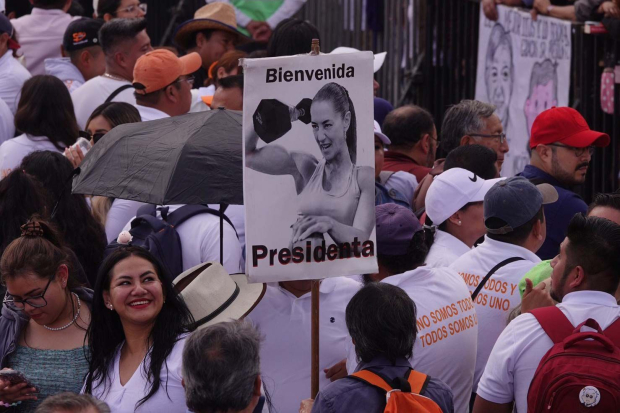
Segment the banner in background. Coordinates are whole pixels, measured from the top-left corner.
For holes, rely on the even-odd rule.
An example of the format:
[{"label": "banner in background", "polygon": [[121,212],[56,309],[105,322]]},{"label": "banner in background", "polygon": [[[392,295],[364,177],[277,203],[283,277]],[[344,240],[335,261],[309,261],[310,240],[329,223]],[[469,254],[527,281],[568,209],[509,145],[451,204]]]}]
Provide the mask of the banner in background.
[{"label": "banner in background", "polygon": [[269,282],[321,278],[377,272],[375,240],[373,102],[373,55],[370,51],[350,54],[288,57],[244,60],[244,201],[246,213],[246,268],[251,282]]},{"label": "banner in background", "polygon": [[571,51],[571,22],[538,15],[536,22],[532,20],[530,13],[501,5],[497,7],[499,17],[497,21],[488,20],[480,7],[480,23],[476,91],[476,99],[495,105],[507,137],[510,149],[505,158],[501,173],[502,176],[512,176],[522,171],[529,162],[528,144],[532,123],[539,113],[553,106],[567,106],[569,98]]}]

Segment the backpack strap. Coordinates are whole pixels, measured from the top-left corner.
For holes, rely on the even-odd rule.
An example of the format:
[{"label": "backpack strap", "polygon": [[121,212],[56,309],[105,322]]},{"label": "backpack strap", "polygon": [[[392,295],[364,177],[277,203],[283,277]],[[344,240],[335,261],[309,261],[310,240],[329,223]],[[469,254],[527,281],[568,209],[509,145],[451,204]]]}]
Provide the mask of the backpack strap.
[{"label": "backpack strap", "polygon": [[390,177],[396,172],[394,171],[381,171],[378,178],[379,178],[379,182],[383,185],[385,185]]},{"label": "backpack strap", "polygon": [[407,380],[411,387],[411,392],[416,394],[420,394],[425,391],[427,386],[430,381],[430,376],[423,373],[418,372],[412,369],[407,373]]},{"label": "backpack strap", "polygon": [[228,222],[235,232],[238,236],[236,229],[231,220],[223,213],[217,210],[208,207],[204,205],[185,205],[181,207],[168,215],[168,219],[167,222],[171,225],[175,227],[180,225],[188,219],[193,217],[198,214],[207,213],[214,215]]},{"label": "backpack strap", "polygon": [[112,101],[116,96],[125,90],[130,89],[128,88],[133,88],[133,85],[129,84],[125,85],[124,85],[118,88],[110,94],[104,103],[108,103]]},{"label": "backpack strap", "polygon": [[545,332],[553,342],[555,344],[561,343],[565,338],[572,334],[575,328],[562,311],[556,306],[546,307],[535,309],[530,312],[537,320]]},{"label": "backpack strap", "polygon": [[472,292],[471,298],[474,303],[477,296],[491,276],[499,269],[513,262],[517,261],[524,260],[523,258],[519,257],[512,257],[502,261],[492,268],[483,279],[479,284],[473,293]]},{"label": "backpack strap", "polygon": [[372,372],[368,370],[361,370],[348,376],[350,377],[366,383],[385,391],[386,393],[393,390],[392,386],[388,384],[386,380],[377,374]]},{"label": "backpack strap", "polygon": [[149,215],[156,216],[156,205],[152,204],[147,204],[145,205],[144,205],[139,208],[138,209],[136,213],[136,217],[143,215]]},{"label": "backpack strap", "polygon": [[617,319],[603,331],[604,335],[608,337],[617,347],[620,347],[620,318],[618,319]]}]

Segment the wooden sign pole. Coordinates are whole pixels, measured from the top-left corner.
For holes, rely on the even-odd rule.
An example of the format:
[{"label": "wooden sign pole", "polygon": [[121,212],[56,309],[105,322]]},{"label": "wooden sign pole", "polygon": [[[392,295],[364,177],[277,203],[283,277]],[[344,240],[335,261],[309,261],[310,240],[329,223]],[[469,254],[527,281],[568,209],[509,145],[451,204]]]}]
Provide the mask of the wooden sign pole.
[{"label": "wooden sign pole", "polygon": [[[312,281],[311,292],[311,398],[315,399],[319,390],[319,373],[320,369],[319,362],[319,295],[320,281],[316,280]],[[320,54],[320,48],[319,39],[313,39],[312,42],[310,55],[317,56]]]}]

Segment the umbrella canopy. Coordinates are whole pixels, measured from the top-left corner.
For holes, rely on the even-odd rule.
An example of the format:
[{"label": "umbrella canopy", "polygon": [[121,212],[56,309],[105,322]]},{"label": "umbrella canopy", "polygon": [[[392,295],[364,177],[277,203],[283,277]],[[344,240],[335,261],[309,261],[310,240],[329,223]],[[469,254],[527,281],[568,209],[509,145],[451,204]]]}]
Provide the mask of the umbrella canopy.
[{"label": "umbrella canopy", "polygon": [[146,122],[121,125],[113,129],[88,152],[80,167],[81,171],[73,183],[73,193],[104,196],[132,200],[159,205],[170,204],[243,204],[242,163],[242,112],[219,109],[210,111]]}]

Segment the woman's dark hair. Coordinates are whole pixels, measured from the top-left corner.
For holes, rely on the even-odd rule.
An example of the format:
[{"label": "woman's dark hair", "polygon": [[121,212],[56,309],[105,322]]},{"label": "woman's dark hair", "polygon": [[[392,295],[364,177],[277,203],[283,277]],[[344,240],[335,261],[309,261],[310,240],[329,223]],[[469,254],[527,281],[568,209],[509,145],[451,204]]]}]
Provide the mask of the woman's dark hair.
[{"label": "woman's dark hair", "polygon": [[[425,238],[424,240],[429,252],[434,242],[435,234],[436,230],[447,232],[447,220],[435,227],[434,224],[427,214],[425,220],[425,229],[424,227]],[[478,202],[470,202],[464,205],[459,211],[466,211],[470,206],[478,204],[482,204],[482,201]]]},{"label": "woman's dark hair", "polygon": [[416,308],[415,304],[405,291],[398,287],[385,283],[370,283],[361,288],[352,298],[346,308],[346,324],[350,335],[355,343],[355,351],[358,358],[365,362],[369,362],[379,356],[384,356],[394,364],[398,358],[411,358],[414,343],[417,335],[416,316]]},{"label": "woman's dark hair", "polygon": [[493,179],[498,177],[498,172],[496,164],[497,160],[497,155],[495,151],[482,145],[477,144],[460,146],[449,152],[444,163],[444,172],[455,167],[461,168],[469,171],[484,179]]},{"label": "woman's dark hair", "polygon": [[[398,256],[377,254],[377,260],[382,267],[386,268],[390,275],[402,274],[403,273],[414,269],[421,265],[423,265],[429,250],[424,242],[425,236],[424,231],[418,231],[412,238],[410,242],[406,253]],[[368,280],[364,277],[365,282]]]},{"label": "woman's dark hair", "polygon": [[89,123],[95,118],[102,115],[110,124],[114,128],[119,125],[124,124],[141,122],[141,116],[135,106],[124,102],[108,102],[100,105],[91,114],[86,123],[86,128],[88,128]]},{"label": "woman's dark hair", "polygon": [[33,273],[42,278],[48,279],[54,276],[59,266],[63,264],[67,266],[69,275],[67,285],[67,290],[73,290],[81,286],[79,282],[75,277],[70,253],[64,244],[60,233],[53,225],[35,215],[28,222],[39,227],[43,233],[39,235],[23,235],[12,241],[4,251],[0,260],[0,272],[3,285],[9,279]]},{"label": "woman's dark hair", "polygon": [[[20,169],[39,180],[47,191],[50,202],[48,209],[56,213],[50,218],[60,229],[68,246],[76,255],[85,272],[90,285],[94,285],[97,270],[103,259],[103,253],[107,244],[107,240],[104,228],[92,215],[84,196],[76,194],[71,194],[71,182],[67,180],[72,176],[73,167],[70,161],[60,153],[48,151],[36,151],[25,157],[22,161]],[[53,210],[58,201],[58,206]]]},{"label": "woman's dark hair", "polygon": [[0,255],[12,241],[20,237],[21,233],[20,227],[28,222],[31,216],[36,214],[44,218],[48,215],[48,206],[50,202],[47,197],[47,193],[39,181],[18,168],[9,173],[4,179],[0,180],[0,215],[3,221],[0,227]]},{"label": "woman's dark hair", "polygon": [[92,394],[94,382],[99,382],[99,386],[103,386],[104,392],[109,391],[110,381],[110,371],[114,363],[115,355],[119,345],[126,339],[121,320],[117,313],[106,308],[103,297],[103,291],[109,291],[113,268],[120,262],[132,256],[144,259],[152,264],[162,285],[165,301],[147,340],[152,344],[148,351],[146,359],[150,360],[149,364],[144,364],[143,369],[150,386],[148,393],[137,403],[136,408],[144,403],[156,393],[161,386],[160,372],[167,358],[178,340],[179,335],[184,334],[193,323],[193,318],[181,297],[174,289],[159,261],[149,252],[142,248],[134,246],[128,246],[119,248],[109,255],[100,267],[94,290],[91,323],[88,332],[89,347],[91,352],[89,371],[86,380],[85,393]]},{"label": "woman's dark hair", "polygon": [[116,12],[121,5],[123,0],[99,0],[96,11],[98,18],[103,19],[103,16],[107,13],[116,18]]},{"label": "woman's dark hair", "polygon": [[39,75],[31,78],[24,83],[14,120],[16,129],[32,136],[46,136],[56,148],[60,150],[75,143],[78,136],[79,130],[75,115],[73,103],[67,88],[58,78],[48,75]]},{"label": "woman's dark hair", "polygon": [[320,35],[318,29],[308,21],[304,21],[296,18],[289,18],[281,21],[275,28],[267,47],[267,57],[290,56],[301,54],[306,54],[310,52],[313,39],[320,39]]},{"label": "woman's dark hair", "polygon": [[349,128],[346,133],[346,141],[352,163],[356,164],[356,149],[357,145],[356,122],[356,116],[353,104],[347,90],[342,86],[334,82],[332,82],[323,86],[314,97],[312,102],[321,101],[328,101],[332,103],[335,109],[343,118],[348,111],[351,115]]}]

